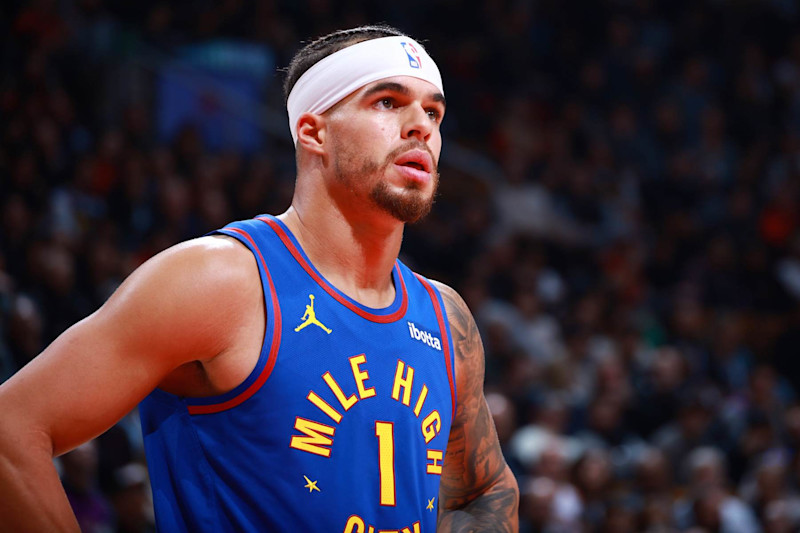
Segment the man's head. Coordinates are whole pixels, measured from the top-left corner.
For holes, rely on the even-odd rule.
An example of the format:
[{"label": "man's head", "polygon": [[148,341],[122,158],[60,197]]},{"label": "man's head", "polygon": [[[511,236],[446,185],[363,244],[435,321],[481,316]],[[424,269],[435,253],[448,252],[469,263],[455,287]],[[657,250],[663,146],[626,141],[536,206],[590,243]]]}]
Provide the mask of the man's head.
[{"label": "man's head", "polygon": [[388,26],[368,26],[333,33],[314,41],[299,51],[289,66],[284,87],[291,131],[297,147],[300,175],[305,171],[305,161],[315,161],[312,165],[344,187],[326,188],[335,201],[357,197],[404,222],[417,220],[430,210],[438,180],[436,165],[441,147],[439,124],[444,113],[444,96],[438,68],[419,43]]}]

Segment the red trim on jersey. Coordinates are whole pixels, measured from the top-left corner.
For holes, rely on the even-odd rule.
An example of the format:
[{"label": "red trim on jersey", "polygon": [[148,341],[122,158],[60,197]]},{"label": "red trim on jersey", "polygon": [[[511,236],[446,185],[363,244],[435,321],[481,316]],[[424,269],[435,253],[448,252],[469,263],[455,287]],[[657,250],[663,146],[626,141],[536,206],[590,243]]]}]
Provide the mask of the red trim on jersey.
[{"label": "red trim on jersey", "polygon": [[427,290],[433,303],[442,338],[442,346],[444,354],[447,373],[451,388],[452,416],[455,420],[456,412],[456,389],[453,376],[452,364],[454,364],[450,352],[450,344],[448,338],[446,325],[443,312],[438,298],[434,289],[428,280],[418,274],[415,275]]},{"label": "red trim on jersey", "polygon": [[281,316],[276,293],[271,276],[260,250],[247,232],[237,228],[226,228],[242,236],[251,243],[266,274],[272,302],[273,319],[273,328],[272,341],[267,362],[256,380],[241,393],[226,401],[217,404],[199,405],[187,405],[188,412],[192,415],[216,413],[230,409],[239,405],[254,395],[264,384],[274,368],[280,343],[281,333]]},{"label": "red trim on jersey", "polygon": [[399,308],[394,312],[388,315],[381,315],[369,312],[359,307],[347,299],[314,270],[281,225],[274,220],[266,217],[258,217],[257,219],[268,224],[273,229],[295,259],[302,267],[326,292],[340,303],[363,318],[378,323],[389,323],[397,321],[405,315],[408,304],[408,300],[406,288],[402,273],[396,265],[400,287],[402,302]]}]

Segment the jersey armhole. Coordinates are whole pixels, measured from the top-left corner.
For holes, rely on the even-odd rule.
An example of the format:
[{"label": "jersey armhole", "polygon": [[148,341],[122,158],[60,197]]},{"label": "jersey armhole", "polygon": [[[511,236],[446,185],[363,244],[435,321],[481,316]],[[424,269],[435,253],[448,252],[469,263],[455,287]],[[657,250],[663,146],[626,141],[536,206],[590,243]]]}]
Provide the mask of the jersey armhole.
[{"label": "jersey armhole", "polygon": [[416,277],[420,281],[427,291],[431,299],[437,319],[442,337],[442,345],[446,368],[451,390],[452,408],[452,414],[453,420],[455,420],[457,407],[457,392],[455,370],[455,358],[453,348],[452,338],[444,304],[440,293],[429,280],[420,275],[415,273]]},{"label": "jersey armhole", "polygon": [[256,258],[260,275],[266,312],[266,321],[265,334],[258,360],[255,367],[248,377],[240,384],[226,393],[216,396],[201,398],[186,398],[185,401],[189,414],[194,415],[212,414],[228,410],[239,405],[251,397],[263,386],[274,368],[280,343],[281,331],[281,312],[271,275],[260,249],[251,235],[244,229],[231,225],[211,233],[211,235],[225,235],[236,239],[249,249]]}]

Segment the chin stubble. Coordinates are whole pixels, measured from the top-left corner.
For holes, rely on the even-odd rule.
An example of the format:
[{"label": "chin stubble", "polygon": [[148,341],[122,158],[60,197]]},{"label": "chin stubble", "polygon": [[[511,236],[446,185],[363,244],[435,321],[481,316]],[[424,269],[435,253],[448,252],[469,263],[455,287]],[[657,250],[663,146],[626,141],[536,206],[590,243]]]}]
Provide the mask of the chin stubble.
[{"label": "chin stubble", "polygon": [[[438,169],[434,167],[432,171],[433,191],[429,197],[425,197],[419,187],[412,185],[406,187],[400,192],[394,192],[385,181],[379,180],[369,192],[369,197],[373,204],[400,221],[406,223],[416,222],[428,214],[432,208],[438,187]],[[334,165],[336,177],[341,183],[345,183],[352,192],[358,190],[354,185],[360,180],[368,179],[372,176],[383,176],[394,163],[395,159],[401,154],[409,150],[417,148],[429,151],[426,145],[419,143],[410,143],[391,152],[381,165],[371,161],[363,161],[360,168],[353,172],[348,172],[342,168],[350,165],[341,165],[342,161],[351,162],[353,157],[336,158]]]}]

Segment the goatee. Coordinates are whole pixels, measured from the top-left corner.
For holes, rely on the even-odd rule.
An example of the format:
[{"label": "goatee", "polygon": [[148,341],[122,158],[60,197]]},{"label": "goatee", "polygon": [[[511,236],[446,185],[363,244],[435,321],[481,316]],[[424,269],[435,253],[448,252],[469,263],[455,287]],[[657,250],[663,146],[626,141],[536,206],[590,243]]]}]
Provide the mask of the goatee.
[{"label": "goatee", "polygon": [[[412,223],[418,221],[430,212],[435,198],[436,188],[428,198],[418,188],[408,187],[399,193],[393,192],[385,181],[379,181],[370,192],[370,197],[376,205],[395,218],[405,223]],[[433,175],[434,185],[438,184],[437,176]]]},{"label": "goatee", "polygon": [[351,190],[356,191],[355,183],[361,180],[369,180],[374,177],[379,177],[369,193],[369,197],[373,204],[401,222],[408,223],[416,222],[425,216],[431,211],[435,198],[438,186],[438,170],[435,164],[430,170],[433,189],[430,195],[426,195],[419,183],[409,183],[399,192],[395,191],[382,178],[393,165],[395,160],[402,154],[413,149],[420,149],[431,152],[425,143],[412,141],[392,151],[381,164],[370,161],[363,161],[357,171],[349,171],[345,168],[352,165],[342,164],[354,162],[355,157],[346,155],[336,159],[334,164],[337,178],[340,182],[348,184]]}]

